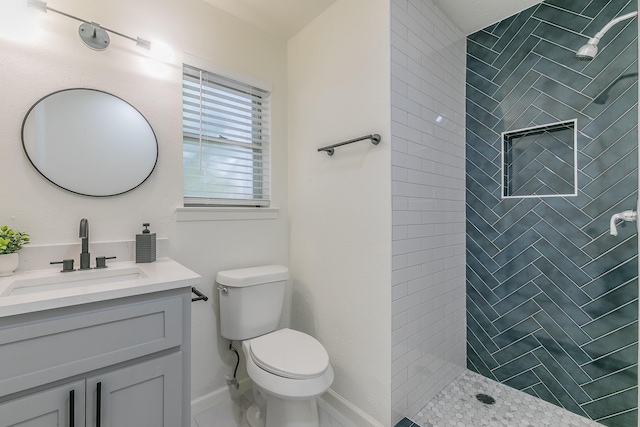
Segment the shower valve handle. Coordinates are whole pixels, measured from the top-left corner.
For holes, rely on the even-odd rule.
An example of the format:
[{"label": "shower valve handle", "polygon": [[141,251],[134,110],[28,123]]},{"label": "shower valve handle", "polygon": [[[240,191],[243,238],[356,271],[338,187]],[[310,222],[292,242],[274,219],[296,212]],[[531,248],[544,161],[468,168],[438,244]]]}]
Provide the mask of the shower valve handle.
[{"label": "shower valve handle", "polygon": [[637,221],[638,217],[637,211],[628,210],[612,215],[610,222],[610,234],[613,236],[617,236],[618,233],[616,227],[616,221],[619,220],[630,222]]}]

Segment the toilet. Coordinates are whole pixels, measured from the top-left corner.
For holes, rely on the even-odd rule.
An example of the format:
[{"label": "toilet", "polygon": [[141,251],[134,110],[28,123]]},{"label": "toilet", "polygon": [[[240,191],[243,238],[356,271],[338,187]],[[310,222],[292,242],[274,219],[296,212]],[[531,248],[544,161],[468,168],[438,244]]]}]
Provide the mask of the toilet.
[{"label": "toilet", "polygon": [[252,427],[320,427],[316,399],[329,388],[335,376],[325,348],[314,338],[304,333],[287,328],[278,329],[283,308],[288,269],[280,264],[256,267],[218,272],[216,279],[220,298],[220,322],[221,334],[224,338],[234,341],[242,341],[242,349],[245,356],[247,372],[253,382],[254,404],[247,410],[247,422]]}]

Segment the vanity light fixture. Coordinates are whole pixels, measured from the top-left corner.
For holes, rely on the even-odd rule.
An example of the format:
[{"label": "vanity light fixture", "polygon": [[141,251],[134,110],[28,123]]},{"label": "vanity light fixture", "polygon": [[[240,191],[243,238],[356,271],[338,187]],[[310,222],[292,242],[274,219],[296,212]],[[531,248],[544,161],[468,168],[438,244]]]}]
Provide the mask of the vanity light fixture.
[{"label": "vanity light fixture", "polygon": [[151,50],[151,42],[140,37],[134,38],[113,30],[103,27],[95,22],[91,22],[49,7],[45,1],[39,0],[27,0],[27,6],[31,7],[46,13],[50,11],[70,18],[81,22],[78,32],[82,41],[90,48],[96,50],[104,50],[109,46],[110,38],[108,33],[112,33],[135,42],[139,46],[148,50]]}]

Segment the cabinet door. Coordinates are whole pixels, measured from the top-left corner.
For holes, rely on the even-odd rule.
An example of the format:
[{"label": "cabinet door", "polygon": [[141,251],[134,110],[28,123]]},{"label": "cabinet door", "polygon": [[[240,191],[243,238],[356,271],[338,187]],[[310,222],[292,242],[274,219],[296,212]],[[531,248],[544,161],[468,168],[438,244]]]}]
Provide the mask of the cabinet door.
[{"label": "cabinet door", "polygon": [[35,393],[0,404],[0,427],[85,427],[85,381],[78,381],[66,385]]},{"label": "cabinet door", "polygon": [[87,427],[172,427],[181,426],[182,418],[182,352],[177,352],[172,354],[129,366],[87,379]]}]

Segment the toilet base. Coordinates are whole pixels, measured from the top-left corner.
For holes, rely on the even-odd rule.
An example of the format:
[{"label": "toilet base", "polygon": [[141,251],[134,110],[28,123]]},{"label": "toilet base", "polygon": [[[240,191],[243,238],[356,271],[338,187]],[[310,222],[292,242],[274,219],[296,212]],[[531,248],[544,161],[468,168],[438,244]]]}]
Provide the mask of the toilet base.
[{"label": "toilet base", "polygon": [[265,427],[319,427],[319,421],[316,397],[305,399],[283,399],[267,393],[267,409],[266,414]]},{"label": "toilet base", "polygon": [[247,409],[246,416],[247,424],[251,427],[319,427],[319,422],[316,399],[312,399],[291,401],[284,401],[280,399],[282,402],[276,404],[270,408],[269,414],[274,414],[267,417],[266,424],[264,414],[255,403]]},{"label": "toilet base", "polygon": [[265,423],[263,415],[257,405],[253,403],[247,410],[246,414],[246,418],[247,422],[250,427],[265,427]]}]

